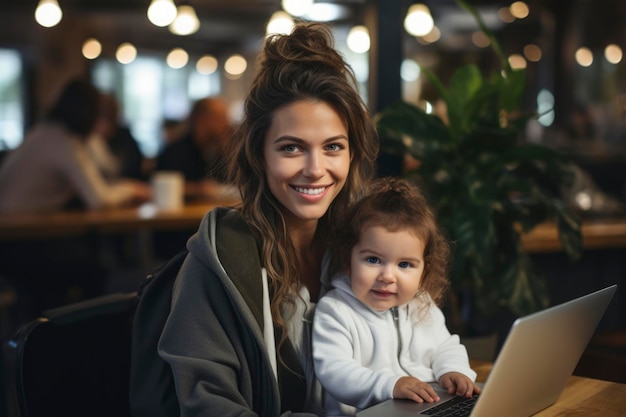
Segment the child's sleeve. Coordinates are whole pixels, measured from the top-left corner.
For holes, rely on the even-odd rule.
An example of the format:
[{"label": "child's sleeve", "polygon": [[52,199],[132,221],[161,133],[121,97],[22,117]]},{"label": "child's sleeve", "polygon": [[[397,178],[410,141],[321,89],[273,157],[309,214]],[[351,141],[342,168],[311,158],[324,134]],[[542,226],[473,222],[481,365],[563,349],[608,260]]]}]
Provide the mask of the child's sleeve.
[{"label": "child's sleeve", "polygon": [[316,308],[313,329],[313,355],[316,374],[325,391],[339,402],[362,409],[392,397],[395,384],[399,377],[388,370],[373,371],[361,364],[359,340],[357,327],[352,319],[355,313],[340,300],[328,295],[320,300]]}]

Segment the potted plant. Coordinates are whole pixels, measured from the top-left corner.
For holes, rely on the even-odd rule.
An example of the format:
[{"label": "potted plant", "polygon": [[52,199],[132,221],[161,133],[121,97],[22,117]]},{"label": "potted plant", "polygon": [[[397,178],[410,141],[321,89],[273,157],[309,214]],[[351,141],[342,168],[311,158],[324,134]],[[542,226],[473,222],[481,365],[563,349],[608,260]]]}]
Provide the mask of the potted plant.
[{"label": "potted plant", "polygon": [[[581,246],[580,222],[563,193],[572,184],[574,164],[564,156],[551,148],[525,142],[522,137],[523,127],[534,114],[521,114],[520,109],[525,87],[525,71],[511,68],[492,32],[484,24],[477,12],[463,0],[457,0],[458,4],[473,14],[480,27],[491,40],[491,44],[503,68],[486,78],[477,66],[469,64],[456,69],[446,88],[432,71],[422,69],[436,89],[447,110],[445,120],[408,102],[400,102],[385,109],[377,115],[377,125],[385,151],[407,153],[418,161],[418,166],[405,174],[422,184],[436,209],[440,223],[452,241],[453,261],[451,272],[452,292],[462,309],[472,313],[465,316],[466,321],[478,316],[478,323],[504,315],[521,316],[548,306],[549,300],[545,279],[536,269],[521,243],[521,235],[540,223],[552,220],[556,223],[564,250],[573,260],[580,254]],[[471,323],[469,332],[478,331]]]}]

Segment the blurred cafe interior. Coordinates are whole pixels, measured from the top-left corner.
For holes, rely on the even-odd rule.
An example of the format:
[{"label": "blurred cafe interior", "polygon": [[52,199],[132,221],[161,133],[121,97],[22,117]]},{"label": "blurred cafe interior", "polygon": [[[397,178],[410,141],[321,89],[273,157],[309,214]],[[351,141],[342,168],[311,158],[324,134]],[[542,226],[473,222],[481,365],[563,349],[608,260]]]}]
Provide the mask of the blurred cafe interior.
[{"label": "blurred cafe interior", "polygon": [[[338,47],[353,67],[363,96],[374,114],[401,99],[429,110],[438,98],[421,68],[432,70],[445,83],[457,67],[472,62],[488,73],[498,67],[488,38],[480,30],[475,19],[454,0],[130,0],[0,0],[0,162],[21,144],[26,132],[40,120],[70,78],[87,76],[100,91],[114,95],[119,102],[120,118],[135,140],[143,158],[144,175],[149,178],[158,155],[185,121],[197,99],[218,96],[227,102],[230,123],[236,126],[262,41],[268,32],[280,32],[297,20],[325,21],[332,27]],[[527,70],[524,110],[539,112],[525,127],[524,140],[558,149],[575,160],[587,177],[588,197],[576,200],[584,221],[617,220],[609,225],[610,237],[596,236],[598,243],[586,248],[580,260],[574,263],[556,248],[534,250],[532,257],[545,270],[553,303],[614,283],[622,284],[601,328],[614,337],[610,345],[597,348],[613,358],[614,375],[601,375],[626,382],[626,222],[626,63],[623,55],[626,48],[626,3],[622,0],[468,0],[498,39],[511,66]],[[0,240],[5,244],[84,233],[101,252],[97,255],[109,267],[102,293],[134,291],[145,274],[172,254],[159,255],[152,246],[155,230],[191,234],[204,207],[182,219],[171,213],[155,216],[155,207],[143,205],[137,219],[109,216],[105,221],[90,213],[84,217],[85,227],[61,216],[56,227],[47,220],[28,228],[29,218],[19,225],[0,218]],[[0,269],[0,340],[5,341],[25,318],[17,306],[21,293],[15,290],[15,277],[4,277]],[[411,11],[425,13],[411,25],[408,17]],[[171,19],[159,13],[158,7],[175,11]]]}]

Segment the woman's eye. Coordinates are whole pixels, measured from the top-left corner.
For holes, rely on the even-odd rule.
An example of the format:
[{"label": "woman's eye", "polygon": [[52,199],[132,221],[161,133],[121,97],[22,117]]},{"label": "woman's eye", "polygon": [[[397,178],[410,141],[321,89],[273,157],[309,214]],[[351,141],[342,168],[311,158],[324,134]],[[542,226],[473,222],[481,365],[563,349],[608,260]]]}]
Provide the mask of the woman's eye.
[{"label": "woman's eye", "polygon": [[344,148],[343,147],[343,146],[339,144],[335,143],[333,144],[331,144],[327,145],[327,149],[331,151],[338,151]]},{"label": "woman's eye", "polygon": [[298,150],[298,146],[296,145],[286,145],[281,148],[281,149],[283,152],[292,153],[296,152]]},{"label": "woman's eye", "polygon": [[380,263],[380,259],[378,257],[372,256],[370,256],[366,258],[366,262],[373,264],[376,264]]}]

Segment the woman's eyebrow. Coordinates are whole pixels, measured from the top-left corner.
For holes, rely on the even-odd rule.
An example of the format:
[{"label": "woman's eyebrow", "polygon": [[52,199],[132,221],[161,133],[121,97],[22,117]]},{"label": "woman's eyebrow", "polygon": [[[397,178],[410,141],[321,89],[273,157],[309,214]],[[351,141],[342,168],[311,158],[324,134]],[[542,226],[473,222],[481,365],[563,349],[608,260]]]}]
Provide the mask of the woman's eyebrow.
[{"label": "woman's eyebrow", "polygon": [[[287,142],[306,143],[306,140],[301,138],[289,135],[284,135],[274,139],[273,143]],[[343,134],[339,134],[341,135],[336,135],[328,138],[323,141],[323,143],[327,143],[332,142],[339,140],[348,140],[347,136]]]}]

